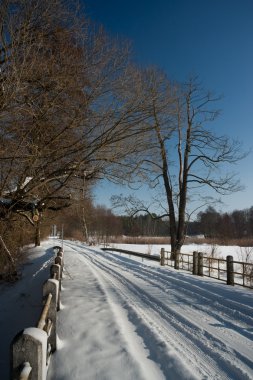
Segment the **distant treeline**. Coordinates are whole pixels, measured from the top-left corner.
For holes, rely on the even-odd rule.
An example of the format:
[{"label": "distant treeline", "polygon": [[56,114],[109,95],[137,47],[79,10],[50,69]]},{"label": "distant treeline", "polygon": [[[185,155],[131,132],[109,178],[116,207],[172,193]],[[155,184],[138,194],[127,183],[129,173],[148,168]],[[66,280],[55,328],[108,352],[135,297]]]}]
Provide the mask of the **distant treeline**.
[{"label": "distant treeline", "polygon": [[[108,236],[117,236],[121,235],[132,236],[154,236],[169,237],[169,219],[159,219],[156,214],[151,215],[147,214],[136,215],[132,217],[126,215],[122,216],[115,215],[112,210],[101,206],[97,207],[90,205],[86,210],[86,226],[90,237],[94,237],[102,239]],[[228,239],[253,238],[253,207],[242,210],[238,210],[228,213],[217,212],[213,207],[209,207],[204,211],[199,213],[195,221],[190,221],[187,225],[186,235],[192,236],[201,235],[207,238]],[[81,216],[71,215],[71,224],[68,223],[70,217],[69,210],[66,213],[66,229],[65,234],[72,237],[81,238],[82,233],[81,222]]]},{"label": "distant treeline", "polygon": [[[208,207],[205,211],[198,214],[195,221],[190,221],[187,225],[187,229],[186,234],[191,236],[198,235],[203,235],[208,238],[225,238],[230,239],[251,238],[253,235],[253,207],[243,210],[238,210],[228,213],[222,213],[217,211],[212,207]],[[137,235],[156,236],[168,236],[169,232],[169,221],[167,220],[154,219],[149,215],[140,215],[132,218],[125,216],[117,217],[120,219],[122,226],[123,234],[135,236]]]},{"label": "distant treeline", "polygon": [[217,211],[212,207],[208,207],[204,212],[200,212],[197,217],[197,221],[189,223],[188,228],[188,234],[192,234],[192,235],[201,233],[205,235],[205,237],[216,238],[220,238],[224,237],[229,239],[233,239],[250,238],[253,236],[253,206],[248,209],[240,210],[236,210],[232,212],[228,213],[221,213]]}]

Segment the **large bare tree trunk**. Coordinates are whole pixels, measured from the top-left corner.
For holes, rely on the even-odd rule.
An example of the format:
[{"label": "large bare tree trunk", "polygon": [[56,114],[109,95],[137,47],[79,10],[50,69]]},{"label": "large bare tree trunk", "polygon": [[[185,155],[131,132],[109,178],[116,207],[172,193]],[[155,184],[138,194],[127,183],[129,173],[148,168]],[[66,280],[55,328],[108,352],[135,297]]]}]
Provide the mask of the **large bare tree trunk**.
[{"label": "large bare tree trunk", "polygon": [[179,173],[179,206],[178,215],[177,238],[177,242],[175,258],[175,268],[179,270],[179,260],[181,249],[184,243],[186,227],[185,222],[185,216],[187,201],[187,186],[188,170],[189,154],[191,150],[191,133],[192,123],[190,115],[190,99],[188,96],[187,101],[187,126],[185,146],[183,154],[183,161],[182,158],[182,152],[181,148],[182,144],[182,139],[180,121],[180,117],[178,127],[179,139],[178,149],[179,159],[179,166],[180,164]]},{"label": "large bare tree trunk", "polygon": [[160,153],[162,160],[162,173],[165,191],[169,210],[170,229],[171,245],[171,256],[174,260],[177,250],[177,224],[175,214],[175,210],[174,206],[173,199],[172,187],[170,181],[168,163],[166,149],[164,140],[162,136],[161,130],[156,114],[155,105],[153,109],[154,111],[154,115],[156,122],[155,128],[160,148]]}]

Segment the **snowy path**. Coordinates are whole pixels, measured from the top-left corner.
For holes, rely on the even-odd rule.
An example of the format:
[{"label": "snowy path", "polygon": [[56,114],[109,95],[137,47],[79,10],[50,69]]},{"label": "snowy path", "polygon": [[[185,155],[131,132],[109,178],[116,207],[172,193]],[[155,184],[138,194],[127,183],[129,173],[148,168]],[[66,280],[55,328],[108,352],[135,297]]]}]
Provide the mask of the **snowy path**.
[{"label": "snowy path", "polygon": [[149,380],[170,379],[253,379],[253,306],[252,291],[229,287],[214,280],[198,278],[183,272],[176,272],[167,268],[161,268],[154,263],[135,261],[122,256],[99,251],[68,242],[65,246],[65,277],[63,281],[62,303],[63,307],[59,314],[59,350],[53,355],[48,375],[48,380],[91,379],[105,380],[122,379]]}]

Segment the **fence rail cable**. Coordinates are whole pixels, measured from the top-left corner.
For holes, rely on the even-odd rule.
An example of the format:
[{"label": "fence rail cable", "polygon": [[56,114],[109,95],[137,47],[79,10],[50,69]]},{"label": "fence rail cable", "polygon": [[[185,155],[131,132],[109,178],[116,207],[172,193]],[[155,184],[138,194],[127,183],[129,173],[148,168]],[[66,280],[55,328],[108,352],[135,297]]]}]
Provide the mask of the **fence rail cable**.
[{"label": "fence rail cable", "polygon": [[50,292],[47,297],[47,299],[42,312],[41,316],[37,325],[37,327],[43,330],[47,323],[46,321],[50,305],[52,299],[52,295]]},{"label": "fence rail cable", "polygon": [[19,380],[28,380],[29,378],[29,376],[32,370],[32,368],[29,362],[25,362],[21,371],[20,375]]}]

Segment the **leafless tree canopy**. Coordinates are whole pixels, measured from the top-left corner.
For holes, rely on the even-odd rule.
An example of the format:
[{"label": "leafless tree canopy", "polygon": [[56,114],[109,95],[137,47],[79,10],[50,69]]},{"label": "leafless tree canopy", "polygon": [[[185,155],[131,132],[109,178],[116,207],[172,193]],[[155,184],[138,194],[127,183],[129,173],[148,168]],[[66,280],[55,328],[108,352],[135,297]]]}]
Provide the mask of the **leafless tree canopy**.
[{"label": "leafless tree canopy", "polygon": [[[218,99],[208,92],[203,90],[195,77],[185,84],[173,84],[159,71],[153,69],[145,72],[143,83],[148,98],[147,107],[150,118],[145,122],[150,125],[149,134],[149,143],[139,161],[133,165],[136,173],[141,173],[143,178],[146,176],[153,187],[161,185],[166,198],[165,205],[160,203],[160,196],[154,202],[164,209],[164,214],[169,216],[171,241],[171,248],[177,259],[185,238],[187,222],[187,207],[193,196],[204,199],[204,205],[208,204],[207,200],[209,193],[206,193],[206,187],[221,195],[228,194],[241,189],[239,182],[234,174],[228,172],[228,165],[235,163],[246,155],[242,153],[240,142],[231,140],[228,136],[217,135],[212,128],[211,122],[215,121],[219,113],[216,107]],[[114,206],[126,205],[133,215],[142,210],[150,213],[150,208],[144,206],[143,202],[131,197],[114,197]]]},{"label": "leafless tree canopy", "polygon": [[171,83],[161,71],[154,69],[140,70],[131,63],[127,44],[108,37],[102,28],[97,28],[86,17],[76,1],[54,0],[1,0],[0,9],[0,218],[5,221],[18,216],[34,225],[34,216],[46,209],[58,210],[70,205],[72,195],[91,180],[103,177],[122,182],[148,181],[153,186],[163,183],[167,202],[165,213],[169,214],[172,251],[179,252],[184,239],[186,207],[192,187],[207,186],[222,194],[237,190],[239,185],[230,174],[221,175],[219,171],[221,164],[235,162],[241,158],[239,143],[230,141],[226,136],[217,136],[206,127],[206,123],[216,118],[217,112],[211,108],[215,99],[208,93],[202,91],[194,80],[185,85]]},{"label": "leafless tree canopy", "polygon": [[138,124],[146,117],[142,107],[142,99],[138,85],[138,71],[129,62],[128,49],[126,45],[108,38],[103,30],[98,30],[87,20],[80,17],[79,10],[74,3],[57,0],[52,1],[46,0],[4,1],[0,9],[2,17],[0,46],[1,82],[0,105],[1,149],[0,153],[1,169],[0,191],[3,198],[12,198],[11,211],[17,211],[23,208],[22,202],[34,199],[42,206],[59,198],[62,202],[66,191],[66,186],[84,176],[88,179],[96,177],[100,173],[108,173],[107,166],[118,162],[138,146]]},{"label": "leafless tree canopy", "polygon": [[[119,177],[116,168],[123,158],[134,153],[142,141],[139,131],[139,125],[147,117],[143,104],[142,89],[139,78],[141,73],[130,63],[128,44],[109,38],[102,28],[95,27],[85,16],[75,1],[53,0],[3,0],[0,5],[0,195],[0,219],[5,222],[0,236],[7,237],[7,220],[16,223],[17,218],[22,218],[39,228],[38,216],[46,209],[59,210],[71,204],[71,196],[79,194],[85,179],[85,186],[92,180],[102,176]],[[7,244],[3,240],[2,249],[9,256]]]}]

